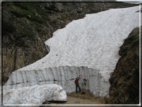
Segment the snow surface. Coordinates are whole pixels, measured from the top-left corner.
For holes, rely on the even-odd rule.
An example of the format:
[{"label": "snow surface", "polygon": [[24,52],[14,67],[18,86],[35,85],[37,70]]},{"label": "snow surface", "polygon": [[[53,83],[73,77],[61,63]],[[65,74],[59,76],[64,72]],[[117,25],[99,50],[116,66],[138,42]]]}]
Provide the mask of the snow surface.
[{"label": "snow surface", "polygon": [[54,83],[61,85],[67,93],[74,92],[75,88],[74,81],[76,77],[82,74],[88,79],[88,89],[96,96],[102,97],[108,95],[109,88],[110,86],[109,81],[110,75],[114,70],[117,63],[120,57],[118,53],[119,52],[119,48],[123,43],[125,38],[127,38],[130,32],[135,28],[139,26],[139,12],[138,14],[139,6],[126,8],[116,9],[112,9],[93,14],[87,14],[83,19],[75,20],[68,24],[65,28],[55,31],[52,38],[48,39],[45,43],[50,49],[49,54],[34,63],[24,67],[13,72],[8,81],[4,87],[5,91],[7,89],[23,87],[31,86],[36,84],[41,85],[45,84]]},{"label": "snow surface", "polygon": [[4,90],[3,93],[3,104],[41,104],[46,100],[48,99],[48,101],[67,101],[67,97],[66,93],[61,86],[60,86],[56,84],[50,84],[46,85],[37,85],[29,87],[24,87],[16,89]]},{"label": "snow surface", "polygon": [[83,19],[75,20],[68,24],[65,28],[57,30],[57,31],[53,33],[53,37],[48,40],[44,43],[50,47],[50,53],[43,58],[28,66],[24,67],[18,70],[30,70],[41,69],[50,67],[69,66],[87,66],[90,68],[106,69],[110,66],[114,66],[111,68],[114,68],[117,62],[120,57],[118,54],[119,48],[123,43],[125,38],[127,38],[129,34],[133,29],[139,25],[139,21],[138,17],[139,13],[137,12],[139,8],[138,6],[134,7],[117,9],[112,9],[94,14],[89,14],[84,18]]}]

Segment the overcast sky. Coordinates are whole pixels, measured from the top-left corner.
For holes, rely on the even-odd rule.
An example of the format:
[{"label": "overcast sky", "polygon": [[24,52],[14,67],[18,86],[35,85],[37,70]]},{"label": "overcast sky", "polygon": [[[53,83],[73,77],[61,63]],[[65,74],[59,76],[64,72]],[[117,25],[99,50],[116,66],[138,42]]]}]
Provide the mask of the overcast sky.
[{"label": "overcast sky", "polygon": [[130,3],[142,3],[142,0],[115,0],[118,1],[122,1]]}]

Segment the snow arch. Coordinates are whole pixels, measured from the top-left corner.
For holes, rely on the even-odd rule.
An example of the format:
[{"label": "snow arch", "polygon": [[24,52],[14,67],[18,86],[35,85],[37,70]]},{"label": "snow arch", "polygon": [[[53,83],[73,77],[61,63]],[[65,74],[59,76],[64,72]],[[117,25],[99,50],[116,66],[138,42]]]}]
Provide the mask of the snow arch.
[{"label": "snow arch", "polygon": [[14,89],[22,87],[26,87],[36,85],[54,84],[57,84],[62,86],[64,90],[68,93],[74,92],[75,90],[75,83],[74,85],[75,78],[81,75],[85,78],[87,79],[87,85],[86,89],[93,93],[96,96],[106,96],[108,92],[109,83],[108,80],[109,77],[105,78],[107,77],[102,76],[99,69],[94,69],[86,67],[80,66],[82,67],[68,66],[62,66],[58,67],[46,68],[39,70],[21,71],[16,71],[12,73],[4,87],[4,90],[10,89]]}]

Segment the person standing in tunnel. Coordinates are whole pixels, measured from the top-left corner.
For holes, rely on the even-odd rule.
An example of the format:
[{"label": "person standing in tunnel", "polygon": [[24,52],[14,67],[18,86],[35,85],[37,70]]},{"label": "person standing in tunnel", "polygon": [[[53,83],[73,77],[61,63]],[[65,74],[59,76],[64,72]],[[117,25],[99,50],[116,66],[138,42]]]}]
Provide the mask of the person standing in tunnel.
[{"label": "person standing in tunnel", "polygon": [[79,87],[79,92],[81,92],[81,89],[79,85],[79,79],[81,78],[77,77],[75,81],[76,87],[76,92],[77,94],[77,90]]},{"label": "person standing in tunnel", "polygon": [[81,74],[81,82],[82,90],[82,94],[85,94],[85,89],[87,84],[87,80],[84,78],[83,77]]}]

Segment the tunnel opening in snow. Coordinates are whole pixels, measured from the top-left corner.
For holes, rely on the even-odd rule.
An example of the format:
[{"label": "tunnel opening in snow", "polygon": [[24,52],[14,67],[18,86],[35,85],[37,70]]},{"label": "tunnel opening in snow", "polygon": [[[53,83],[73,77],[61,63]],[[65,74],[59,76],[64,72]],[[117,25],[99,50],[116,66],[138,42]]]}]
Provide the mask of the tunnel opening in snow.
[{"label": "tunnel opening in snow", "polygon": [[[108,80],[109,78],[104,78],[104,76],[101,74],[99,69],[94,69],[86,67],[80,66],[82,67],[68,66],[61,66],[59,67],[45,68],[41,70],[20,71],[16,71],[12,73],[12,74],[9,78],[9,79],[3,88],[5,89],[3,90],[9,89],[13,89],[17,88],[24,87],[32,86],[37,84],[38,85],[53,84],[57,84],[63,87],[63,89],[67,92],[65,93],[70,93],[75,92],[75,88],[76,89],[74,81],[75,81],[76,77],[80,77],[78,76],[80,75],[84,76],[82,77],[88,80],[87,81],[86,90],[90,91],[91,93],[97,97],[104,96],[105,96],[108,94],[108,90],[110,85]],[[79,81],[80,86],[82,89],[81,85],[81,82]],[[107,73],[105,77],[108,75]]]},{"label": "tunnel opening in snow", "polygon": [[[47,102],[54,103],[64,103],[68,101],[49,101]],[[44,103],[43,102],[43,104],[44,104]]]}]

